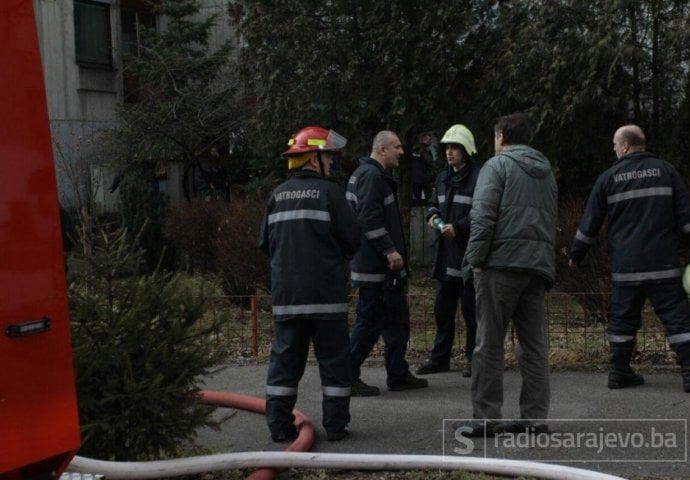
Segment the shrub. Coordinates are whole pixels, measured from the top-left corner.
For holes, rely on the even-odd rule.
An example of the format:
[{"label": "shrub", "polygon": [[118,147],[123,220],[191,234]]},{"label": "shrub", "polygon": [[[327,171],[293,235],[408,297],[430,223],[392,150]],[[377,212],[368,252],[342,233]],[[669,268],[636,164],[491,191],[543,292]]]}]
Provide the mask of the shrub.
[{"label": "shrub", "polygon": [[69,291],[79,408],[83,440],[81,454],[98,458],[116,460],[142,460],[177,454],[182,446],[192,438],[199,426],[217,426],[210,416],[214,408],[197,403],[198,378],[211,372],[220,359],[208,338],[219,329],[216,321],[200,322],[207,306],[203,286],[189,283],[181,276],[156,270],[146,274],[140,274],[145,263],[144,252],[138,245],[139,234],[131,241],[125,228],[98,229],[92,234],[83,224],[77,246],[72,253]]},{"label": "shrub", "polygon": [[[564,292],[577,293],[594,293],[609,292],[611,287],[610,263],[606,249],[605,231],[601,232],[589,250],[586,257],[574,268],[569,267],[567,253],[576,234],[585,204],[585,199],[567,200],[561,204],[559,217],[560,221],[556,239],[557,245],[556,265],[557,269],[557,284]],[[583,309],[585,323],[607,321],[609,309],[609,295],[577,295],[576,300]]]},{"label": "shrub", "polygon": [[235,197],[229,202],[196,200],[176,207],[172,209],[166,224],[166,234],[169,240],[181,254],[190,269],[210,273],[220,274],[223,279],[223,287],[229,295],[244,295],[255,293],[257,289],[269,290],[270,286],[270,269],[268,259],[258,248],[258,238],[265,207],[264,202],[248,197]]}]

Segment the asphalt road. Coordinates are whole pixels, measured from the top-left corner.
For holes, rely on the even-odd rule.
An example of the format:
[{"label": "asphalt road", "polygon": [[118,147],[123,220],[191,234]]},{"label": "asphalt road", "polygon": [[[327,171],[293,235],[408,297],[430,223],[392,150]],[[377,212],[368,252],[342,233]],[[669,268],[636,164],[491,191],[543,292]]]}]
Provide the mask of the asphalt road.
[{"label": "asphalt road", "polygon": [[[486,439],[470,439],[456,436],[453,424],[462,419],[471,419],[470,380],[461,376],[459,369],[427,376],[431,385],[425,389],[403,392],[388,392],[385,388],[385,369],[375,360],[364,365],[362,377],[364,381],[382,388],[382,396],[351,399],[351,436],[342,442],[327,442],[321,424],[321,394],[317,367],[310,363],[300,384],[297,408],[313,420],[317,434],[312,452],[436,455],[467,455],[549,462],[631,478],[690,478],[688,459],[688,415],[690,411],[690,393],[683,392],[679,372],[645,374],[646,384],[632,389],[608,390],[605,373],[552,371],[552,400],[548,434],[532,435],[507,435]],[[224,408],[217,411],[218,418],[229,415],[220,432],[205,429],[199,432],[196,442],[214,452],[273,451],[285,449],[287,445],[272,443],[263,416]],[[267,364],[229,364],[224,370],[207,379],[204,389],[235,393],[263,398]],[[510,369],[504,376],[505,397],[503,415],[505,419],[518,417],[520,373]]]}]

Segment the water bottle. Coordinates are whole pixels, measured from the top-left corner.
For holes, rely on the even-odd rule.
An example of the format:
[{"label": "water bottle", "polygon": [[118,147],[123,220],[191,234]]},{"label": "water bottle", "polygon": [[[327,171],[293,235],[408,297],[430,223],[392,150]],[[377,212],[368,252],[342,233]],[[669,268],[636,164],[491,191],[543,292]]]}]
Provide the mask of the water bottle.
[{"label": "water bottle", "polygon": [[445,226],[445,222],[438,216],[436,216],[433,221],[433,225],[440,231],[442,231],[444,226]]}]

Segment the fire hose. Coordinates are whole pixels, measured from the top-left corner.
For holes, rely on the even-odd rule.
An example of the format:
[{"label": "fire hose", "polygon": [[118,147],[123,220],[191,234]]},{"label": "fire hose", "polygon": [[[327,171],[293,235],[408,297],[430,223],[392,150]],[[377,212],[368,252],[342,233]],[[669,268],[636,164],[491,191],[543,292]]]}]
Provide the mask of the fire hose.
[{"label": "fire hose", "polygon": [[[492,458],[458,457],[431,455],[353,454],[308,452],[313,443],[314,433],[312,421],[295,409],[296,424],[300,434],[287,451],[279,452],[268,451],[227,453],[148,462],[114,462],[91,459],[77,456],[72,461],[67,470],[71,472],[100,474],[109,479],[155,479],[233,469],[258,468],[247,478],[254,480],[273,479],[282,469],[291,468],[364,470],[463,470],[503,476],[524,476],[556,480],[623,480],[620,477],[572,467],[528,461]],[[265,413],[265,400],[255,397],[220,392],[204,391],[200,395],[203,403],[261,413]]]}]

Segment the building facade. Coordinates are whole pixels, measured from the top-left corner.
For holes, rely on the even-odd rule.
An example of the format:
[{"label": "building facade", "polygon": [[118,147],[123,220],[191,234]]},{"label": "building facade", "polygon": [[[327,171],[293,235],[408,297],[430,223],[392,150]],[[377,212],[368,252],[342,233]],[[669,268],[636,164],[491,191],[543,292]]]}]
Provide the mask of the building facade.
[{"label": "building facade", "polygon": [[[133,82],[123,74],[124,52],[136,54],[140,47],[141,27],[165,28],[165,19],[154,15],[143,0],[33,0],[42,58],[60,202],[68,209],[75,210],[88,206],[102,212],[117,211],[118,195],[109,190],[118,169],[105,138],[105,133],[118,125],[116,106],[127,99]],[[211,37],[211,46],[221,44],[231,38],[232,30],[222,0],[203,0],[200,16],[215,14],[219,15]],[[172,162],[166,162],[160,176],[160,188],[173,204],[180,201],[182,194],[181,166]]]}]

